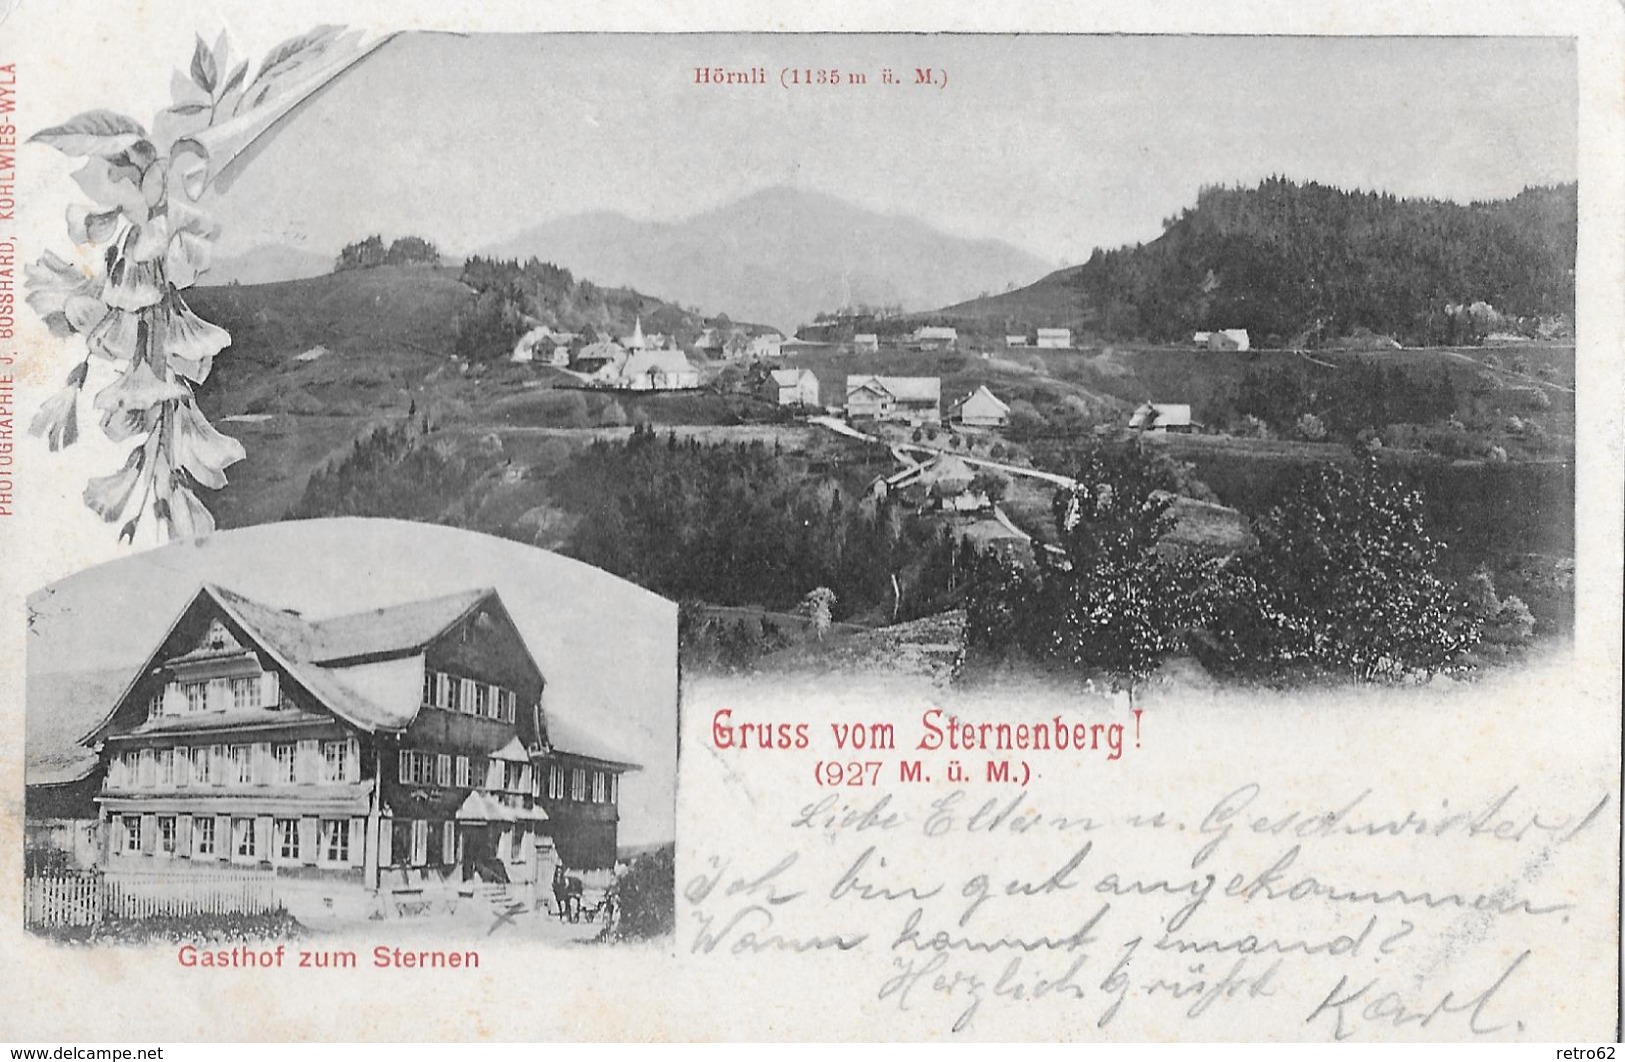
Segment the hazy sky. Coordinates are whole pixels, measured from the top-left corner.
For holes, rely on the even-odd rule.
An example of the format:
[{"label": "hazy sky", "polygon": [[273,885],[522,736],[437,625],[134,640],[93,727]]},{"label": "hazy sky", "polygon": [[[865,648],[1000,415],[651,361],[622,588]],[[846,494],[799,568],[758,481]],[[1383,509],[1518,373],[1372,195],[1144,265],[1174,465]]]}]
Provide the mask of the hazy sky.
[{"label": "hazy sky", "polygon": [[[911,215],[957,235],[1002,238],[1054,262],[1083,259],[1094,248],[1150,238],[1206,184],[1252,183],[1272,173],[1342,185],[1465,200],[1512,195],[1525,185],[1574,179],[1577,165],[1575,60],[1572,43],[1557,39],[1218,37],[681,35],[411,36],[396,39],[295,116],[219,204],[225,254],[270,241],[326,252],[371,232],[421,234],[460,254],[552,217],[606,209],[649,220],[677,220],[775,184],[823,191],[868,208]],[[865,86],[781,88],[778,75],[785,66],[864,72]],[[767,68],[766,86],[695,86],[694,68]],[[946,88],[915,87],[913,70],[925,66],[948,73]],[[888,66],[905,84],[880,84]]]}]

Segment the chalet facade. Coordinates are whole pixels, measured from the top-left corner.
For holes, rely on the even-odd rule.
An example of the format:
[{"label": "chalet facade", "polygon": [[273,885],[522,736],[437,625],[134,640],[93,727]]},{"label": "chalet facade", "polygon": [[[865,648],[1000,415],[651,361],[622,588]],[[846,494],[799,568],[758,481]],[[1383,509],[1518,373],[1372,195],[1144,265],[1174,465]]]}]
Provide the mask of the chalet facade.
[{"label": "chalet facade", "polygon": [[1037,328],[1036,333],[1036,347],[1046,349],[1070,349],[1072,345],[1072,338],[1070,329],[1062,328]]},{"label": "chalet facade", "polygon": [[877,333],[856,333],[853,338],[853,350],[855,354],[874,354],[879,352],[879,338]]},{"label": "chalet facade", "polygon": [[107,869],[186,874],[250,865],[299,884],[377,891],[405,881],[546,882],[556,865],[586,869],[612,866],[616,858],[619,781],[635,765],[543,708],[547,682],[495,590],[483,589],[349,615],[313,621],[214,586],[204,586],[167,631],[156,632],[158,646],[81,745],[96,755],[82,779],[58,781],[55,798],[67,801],[76,784],[90,794],[100,846],[96,862]]},{"label": "chalet facade", "polygon": [[1006,427],[1009,421],[1010,407],[983,385],[951,406],[951,419],[967,426],[984,427]]},{"label": "chalet facade", "polygon": [[905,422],[913,425],[941,423],[941,385],[939,377],[898,377],[867,375],[849,375],[846,380],[846,394],[845,407],[848,418]]}]

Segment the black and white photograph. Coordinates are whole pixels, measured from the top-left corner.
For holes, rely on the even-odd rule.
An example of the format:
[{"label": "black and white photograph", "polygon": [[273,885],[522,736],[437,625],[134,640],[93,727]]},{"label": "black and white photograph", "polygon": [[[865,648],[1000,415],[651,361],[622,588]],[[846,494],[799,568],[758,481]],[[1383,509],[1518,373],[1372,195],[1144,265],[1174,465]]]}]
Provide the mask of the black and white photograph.
[{"label": "black and white photograph", "polygon": [[66,942],[125,942],[189,933],[257,940],[375,930],[381,922],[429,937],[504,932],[539,942],[612,941],[670,932],[677,702],[676,607],[625,582],[563,558],[451,528],[352,518],[272,524],[179,544],[96,568],[38,591],[30,604],[26,883],[28,928]]},{"label": "black and white photograph", "polygon": [[[1599,56],[1619,39],[1582,18],[1468,17],[1448,3],[1407,23],[1092,21],[1056,13],[1035,33],[993,14],[731,22],[531,12],[250,11],[236,3],[131,16],[128,67],[112,67],[114,15],[60,33],[103,61],[80,82],[1,65],[0,215],[13,186],[29,225],[0,239],[0,264],[16,262],[15,441],[0,486],[0,528],[21,545],[4,587],[18,602],[14,861],[18,947],[93,980],[109,961],[167,977],[219,967],[209,993],[286,989],[249,1035],[344,1040],[350,1018],[293,1026],[297,1004],[329,992],[377,1006],[357,1038],[390,1038],[396,1016],[435,1039],[1552,1040],[1617,1033],[1617,977],[1572,984],[1566,1003],[1540,986],[1618,960],[1619,494],[1618,382],[1617,153],[1588,147],[1619,125]],[[533,1010],[492,1012],[474,979],[528,980],[552,985]],[[384,968],[418,970],[422,1012],[386,989]],[[334,971],[326,982],[285,969],[287,954]],[[159,1030],[187,1020],[172,1007],[136,1019]]]}]

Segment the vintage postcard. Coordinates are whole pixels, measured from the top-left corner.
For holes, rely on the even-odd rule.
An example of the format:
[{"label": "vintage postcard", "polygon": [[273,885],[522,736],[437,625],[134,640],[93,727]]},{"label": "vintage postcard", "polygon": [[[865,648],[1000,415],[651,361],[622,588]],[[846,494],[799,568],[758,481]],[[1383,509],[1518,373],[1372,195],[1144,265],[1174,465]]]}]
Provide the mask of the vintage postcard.
[{"label": "vintage postcard", "polygon": [[999,13],[958,5],[533,10],[533,4],[0,4],[0,736],[0,1041],[18,1042],[701,1040],[1507,1042],[1599,1047],[1619,1038],[1622,425],[1625,269],[1625,9],[1614,3],[1246,6]]}]

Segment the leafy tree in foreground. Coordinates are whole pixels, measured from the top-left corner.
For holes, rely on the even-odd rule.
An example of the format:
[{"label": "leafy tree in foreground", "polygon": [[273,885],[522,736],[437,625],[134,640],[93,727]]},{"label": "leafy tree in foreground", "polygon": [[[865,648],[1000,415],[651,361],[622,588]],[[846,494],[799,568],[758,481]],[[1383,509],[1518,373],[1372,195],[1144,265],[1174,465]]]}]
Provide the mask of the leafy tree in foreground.
[{"label": "leafy tree in foreground", "polygon": [[1480,636],[1480,615],[1438,574],[1443,547],[1427,533],[1422,497],[1369,460],[1359,469],[1328,463],[1306,471],[1281,501],[1254,522],[1259,546],[1233,564],[1211,628],[1220,670],[1271,680],[1326,676],[1373,682],[1419,678],[1452,668]]},{"label": "leafy tree in foreground", "polygon": [[1164,549],[1160,544],[1174,522],[1168,511],[1173,501],[1167,470],[1134,454],[1098,451],[1087,454],[1076,476],[1077,485],[1058,492],[1053,505],[1064,557],[1040,556],[1038,571],[1031,575],[989,560],[967,599],[967,657],[1002,657],[1014,646],[1036,658],[1088,677],[1100,677],[1131,694],[1171,654],[1183,648],[1187,632],[1204,622],[1209,578],[1205,563]]}]

